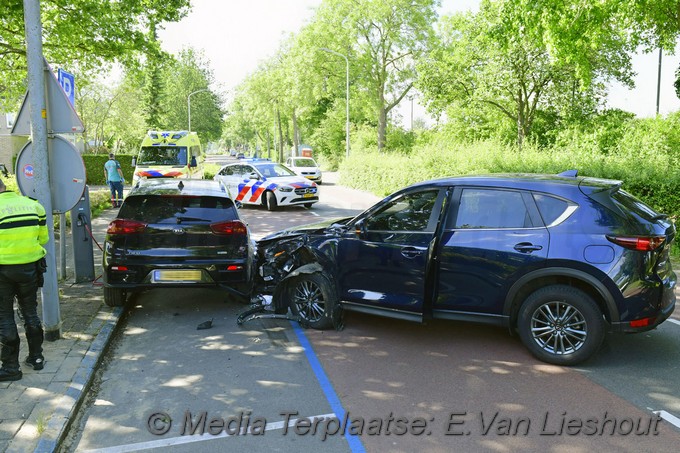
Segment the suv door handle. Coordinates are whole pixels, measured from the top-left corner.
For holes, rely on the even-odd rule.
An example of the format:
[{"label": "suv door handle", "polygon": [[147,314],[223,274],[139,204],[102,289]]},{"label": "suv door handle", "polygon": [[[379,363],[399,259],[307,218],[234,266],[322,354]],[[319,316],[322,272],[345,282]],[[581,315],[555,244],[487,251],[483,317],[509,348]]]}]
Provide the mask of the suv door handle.
[{"label": "suv door handle", "polygon": [[403,247],[401,250],[401,254],[405,257],[411,259],[422,255],[423,254],[423,250],[415,249],[417,248],[410,246],[406,246],[408,247]]},{"label": "suv door handle", "polygon": [[515,250],[522,253],[530,253],[534,251],[542,250],[542,246],[540,245],[535,245],[531,243],[527,242],[523,242],[516,244],[514,247]]}]

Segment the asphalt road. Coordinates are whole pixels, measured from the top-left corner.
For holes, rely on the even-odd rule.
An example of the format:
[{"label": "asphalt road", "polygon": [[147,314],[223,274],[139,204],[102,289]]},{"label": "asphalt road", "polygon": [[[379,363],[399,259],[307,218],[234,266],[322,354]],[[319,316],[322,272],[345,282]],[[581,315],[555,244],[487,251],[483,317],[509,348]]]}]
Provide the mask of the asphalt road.
[{"label": "asphalt road", "polygon": [[[244,307],[213,290],[155,290],[140,295],[126,318],[90,398],[64,451],[145,451],[200,452],[237,450],[315,452],[319,451],[420,452],[483,451],[497,452],[676,451],[680,441],[680,429],[668,421],[680,415],[680,325],[669,321],[648,334],[610,336],[597,357],[577,369],[553,366],[535,360],[516,338],[503,329],[441,320],[423,325],[348,312],[342,332],[305,330],[286,320],[256,319],[237,327],[235,319]],[[255,238],[288,226],[355,214],[372,204],[377,198],[338,186],[325,176],[319,203],[312,209],[290,208],[272,213],[257,207],[243,207],[240,214],[248,222]],[[341,436],[331,413],[346,421],[347,432],[362,432],[361,436]],[[213,329],[197,330],[197,325],[212,318]],[[250,434],[238,433],[238,427],[251,429]]]}]

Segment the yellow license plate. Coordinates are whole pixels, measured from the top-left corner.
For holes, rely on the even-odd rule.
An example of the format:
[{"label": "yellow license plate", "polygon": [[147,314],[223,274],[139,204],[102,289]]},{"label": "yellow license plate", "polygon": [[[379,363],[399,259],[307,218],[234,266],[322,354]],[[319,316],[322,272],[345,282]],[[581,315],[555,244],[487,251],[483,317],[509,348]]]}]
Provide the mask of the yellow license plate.
[{"label": "yellow license plate", "polygon": [[310,193],[305,193],[304,195],[303,193],[303,198],[310,198],[314,197],[314,194]]},{"label": "yellow license plate", "polygon": [[199,281],[201,280],[201,270],[157,270],[153,272],[153,280],[156,282],[176,282]]}]

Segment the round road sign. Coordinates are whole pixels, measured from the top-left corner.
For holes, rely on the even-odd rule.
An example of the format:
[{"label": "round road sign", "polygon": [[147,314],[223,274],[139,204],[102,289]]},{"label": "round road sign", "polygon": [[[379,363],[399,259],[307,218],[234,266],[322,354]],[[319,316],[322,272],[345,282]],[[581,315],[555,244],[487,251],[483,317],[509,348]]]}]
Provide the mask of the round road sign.
[{"label": "round road sign", "polygon": [[[81,157],[74,145],[61,136],[48,137],[48,162],[52,210],[56,213],[63,213],[73,208],[80,199],[83,193],[86,181],[85,167]],[[17,184],[22,194],[33,198],[37,198],[35,190],[35,174],[32,142],[29,141],[19,153],[16,162]]]}]

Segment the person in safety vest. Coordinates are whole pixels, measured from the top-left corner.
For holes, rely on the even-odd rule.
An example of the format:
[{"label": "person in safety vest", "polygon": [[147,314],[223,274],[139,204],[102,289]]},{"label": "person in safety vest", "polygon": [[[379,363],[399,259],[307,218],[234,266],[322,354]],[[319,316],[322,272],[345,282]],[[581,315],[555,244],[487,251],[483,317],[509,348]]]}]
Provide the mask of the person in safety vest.
[{"label": "person in safety vest", "polygon": [[37,371],[43,369],[45,361],[42,348],[44,333],[41,321],[37,313],[37,290],[42,285],[46,250],[41,246],[49,242],[45,208],[38,202],[30,198],[6,190],[5,184],[0,179],[0,359],[2,363],[0,370],[0,381],[15,381],[23,378],[19,363],[19,351],[20,341],[14,315],[14,302],[15,296],[24,322],[25,332],[29,350],[25,363]]}]

